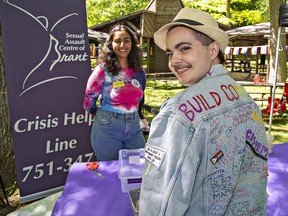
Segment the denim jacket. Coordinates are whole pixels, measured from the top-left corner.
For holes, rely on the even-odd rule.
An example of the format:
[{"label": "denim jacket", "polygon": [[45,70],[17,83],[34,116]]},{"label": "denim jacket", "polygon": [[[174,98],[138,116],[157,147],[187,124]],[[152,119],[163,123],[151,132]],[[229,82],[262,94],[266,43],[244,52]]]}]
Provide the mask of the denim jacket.
[{"label": "denim jacket", "polygon": [[160,112],[153,120],[149,137],[145,149],[145,171],[142,182],[140,200],[140,216],[180,216],[184,215],[191,216],[207,215],[212,216],[225,215],[266,216],[266,207],[267,163],[268,149],[265,130],[260,110],[241,85],[233,80],[222,65],[216,65],[211,72],[200,81],[166,101],[162,106]]}]

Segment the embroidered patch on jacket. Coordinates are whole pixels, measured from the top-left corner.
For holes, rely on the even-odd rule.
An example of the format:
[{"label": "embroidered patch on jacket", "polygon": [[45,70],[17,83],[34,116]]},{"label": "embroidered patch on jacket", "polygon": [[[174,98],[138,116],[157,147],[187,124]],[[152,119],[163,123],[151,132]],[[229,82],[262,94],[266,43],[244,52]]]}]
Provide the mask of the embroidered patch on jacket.
[{"label": "embroidered patch on jacket", "polygon": [[224,155],[223,153],[220,149],[210,160],[214,166]]},{"label": "embroidered patch on jacket", "polygon": [[246,133],[246,143],[250,148],[254,154],[255,155],[258,157],[263,158],[261,159],[267,160],[268,158],[268,147],[263,144],[258,138],[252,129],[248,129]]},{"label": "embroidered patch on jacket", "polygon": [[164,151],[161,150],[154,147],[155,146],[147,145],[145,149],[145,158],[154,165],[158,168],[159,168],[161,164],[165,154]]}]

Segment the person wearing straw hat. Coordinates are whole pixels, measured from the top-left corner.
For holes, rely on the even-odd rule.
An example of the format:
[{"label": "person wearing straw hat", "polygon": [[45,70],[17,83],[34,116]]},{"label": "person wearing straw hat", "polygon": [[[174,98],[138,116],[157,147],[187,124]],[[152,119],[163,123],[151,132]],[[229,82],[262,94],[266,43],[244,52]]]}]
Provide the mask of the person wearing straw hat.
[{"label": "person wearing straw hat", "polygon": [[260,109],[244,89],[244,88],[232,79],[223,66],[224,60],[224,50],[228,43],[228,35],[218,27],[217,22],[207,13],[194,9],[183,8],[177,15],[172,22],[165,25],[154,34],[154,41],[168,56],[170,70],[177,76],[179,82],[187,88],[164,102],[157,116],[153,119],[148,140],[145,147],[145,170],[142,181],[140,197],[140,216],[170,216],[193,215],[197,216],[206,215],[266,215],[266,203],[267,167],[268,147]]}]

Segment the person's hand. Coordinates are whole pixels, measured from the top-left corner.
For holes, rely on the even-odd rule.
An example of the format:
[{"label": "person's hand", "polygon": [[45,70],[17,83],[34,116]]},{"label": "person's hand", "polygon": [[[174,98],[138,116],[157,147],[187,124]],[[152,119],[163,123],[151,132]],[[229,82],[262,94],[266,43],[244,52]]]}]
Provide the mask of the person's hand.
[{"label": "person's hand", "polygon": [[150,129],[150,127],[148,121],[145,119],[140,119],[140,127],[142,131],[149,131]]}]

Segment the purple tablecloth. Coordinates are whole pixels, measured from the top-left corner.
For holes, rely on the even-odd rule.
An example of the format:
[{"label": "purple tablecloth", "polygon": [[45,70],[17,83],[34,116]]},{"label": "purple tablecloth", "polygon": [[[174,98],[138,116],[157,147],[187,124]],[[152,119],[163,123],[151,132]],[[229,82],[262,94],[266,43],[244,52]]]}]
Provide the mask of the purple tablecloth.
[{"label": "purple tablecloth", "polygon": [[62,194],[56,202],[52,214],[52,216],[92,216],[133,216],[128,193],[123,193],[121,190],[121,183],[118,177],[118,161],[104,161],[100,163],[98,170],[105,177],[101,178],[95,172],[87,169],[86,167],[86,163],[74,163],[70,170]]},{"label": "purple tablecloth", "polygon": [[[101,179],[98,175],[87,169],[85,163],[75,163],[71,168],[68,175],[63,192],[56,202],[51,216],[76,216],[80,215],[91,216],[133,216],[132,212],[129,197],[127,193],[122,193],[121,188],[121,183],[118,177],[118,161],[100,162],[99,171],[105,176]],[[269,166],[269,172],[267,192],[269,196],[268,199],[267,216],[288,216],[288,143],[282,144],[274,145],[273,151],[269,156],[268,164]]]},{"label": "purple tablecloth", "polygon": [[288,216],[288,143],[283,144],[278,144],[273,146],[273,152],[269,156],[268,163],[269,169],[268,186],[267,191],[269,196],[268,199],[267,216]]}]

